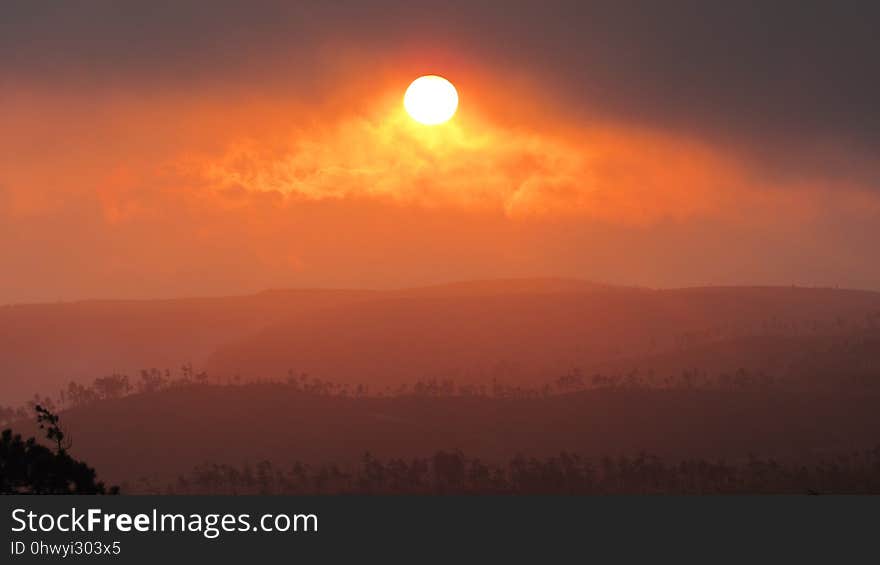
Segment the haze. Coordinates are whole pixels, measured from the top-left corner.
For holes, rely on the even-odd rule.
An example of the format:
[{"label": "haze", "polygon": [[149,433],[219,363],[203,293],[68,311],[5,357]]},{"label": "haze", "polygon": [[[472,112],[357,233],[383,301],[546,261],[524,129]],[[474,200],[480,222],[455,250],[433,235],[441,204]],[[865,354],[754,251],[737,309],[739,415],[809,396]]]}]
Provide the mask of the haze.
[{"label": "haze", "polygon": [[[0,27],[0,304],[98,298],[145,298],[239,294],[288,287],[398,288],[460,280],[554,275],[657,288],[717,284],[782,284],[880,288],[880,263],[874,260],[880,227],[880,187],[878,183],[878,39],[871,15],[841,3],[808,2],[718,6],[697,2],[622,7],[612,2],[507,3],[503,10],[456,1],[430,7],[387,0],[369,3],[203,2],[152,3],[141,8],[100,1],[61,6],[39,2],[7,2]],[[443,132],[428,135],[402,116],[401,97],[410,80],[426,72],[447,75],[461,92],[460,111]]]}]

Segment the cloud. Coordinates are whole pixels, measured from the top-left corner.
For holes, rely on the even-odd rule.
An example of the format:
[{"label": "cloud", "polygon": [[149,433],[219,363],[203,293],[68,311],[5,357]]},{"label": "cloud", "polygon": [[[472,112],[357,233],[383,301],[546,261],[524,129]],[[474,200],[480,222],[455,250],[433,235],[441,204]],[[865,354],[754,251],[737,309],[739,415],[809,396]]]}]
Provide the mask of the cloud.
[{"label": "cloud", "polygon": [[179,174],[189,182],[225,195],[243,192],[270,193],[293,201],[336,199],[374,199],[403,205],[497,212],[511,219],[543,218],[552,220],[566,217],[632,226],[648,226],[669,220],[684,221],[696,218],[735,220],[745,227],[759,217],[793,222],[815,217],[832,209],[862,211],[874,210],[879,199],[869,186],[843,175],[838,179],[805,174],[768,174],[763,165],[720,146],[672,132],[599,121],[575,128],[517,126],[466,110],[447,125],[429,129],[410,120],[400,108],[399,100],[381,98],[368,113],[334,113],[307,127],[280,128],[265,140],[258,137],[233,138],[222,151],[191,155],[176,165]]},{"label": "cloud", "polygon": [[[394,286],[466,278],[557,274],[649,285],[756,282],[837,284],[880,288],[880,270],[872,259],[880,223],[878,150],[880,75],[872,71],[880,37],[873,31],[876,7],[822,2],[584,2],[426,3],[385,0],[370,2],[155,2],[138,7],[100,0],[71,4],[12,0],[0,20],[0,257],[15,277],[0,277],[0,302],[92,296],[156,296],[242,292],[273,286]],[[400,97],[409,80],[422,72],[443,72],[459,86],[463,104],[451,126],[429,132],[400,115]]]},{"label": "cloud", "polygon": [[509,218],[570,215],[629,224],[651,223],[666,218],[686,218],[696,214],[717,212],[715,203],[728,198],[731,187],[743,188],[742,172],[732,163],[699,144],[666,135],[609,127],[596,127],[568,137],[547,135],[462,117],[435,129],[414,124],[396,105],[371,116],[343,116],[330,126],[290,131],[285,143],[264,144],[254,138],[233,142],[221,156],[196,156],[179,165],[181,172],[222,193],[234,193],[236,189],[275,193],[294,198],[315,199],[374,198],[427,207],[445,206],[504,212]]}]

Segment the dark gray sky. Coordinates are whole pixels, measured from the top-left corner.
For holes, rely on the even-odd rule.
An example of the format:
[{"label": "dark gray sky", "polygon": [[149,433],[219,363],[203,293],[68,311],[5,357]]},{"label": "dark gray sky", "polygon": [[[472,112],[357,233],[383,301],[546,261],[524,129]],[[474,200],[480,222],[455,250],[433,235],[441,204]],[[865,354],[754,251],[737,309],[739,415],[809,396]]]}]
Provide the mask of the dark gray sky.
[{"label": "dark gray sky", "polygon": [[256,77],[290,71],[291,61],[300,68],[295,80],[304,80],[315,47],[338,42],[356,46],[379,57],[412,45],[433,46],[455,58],[466,57],[515,72],[541,76],[549,92],[595,113],[596,109],[640,121],[647,120],[760,142],[829,140],[852,149],[852,158],[873,158],[880,144],[880,62],[879,3],[868,1],[590,1],[418,2],[398,0],[320,2],[195,0],[149,2],[6,0],[0,20],[0,75],[4,81],[31,80],[99,81],[109,85],[160,82],[226,81],[235,67]]}]

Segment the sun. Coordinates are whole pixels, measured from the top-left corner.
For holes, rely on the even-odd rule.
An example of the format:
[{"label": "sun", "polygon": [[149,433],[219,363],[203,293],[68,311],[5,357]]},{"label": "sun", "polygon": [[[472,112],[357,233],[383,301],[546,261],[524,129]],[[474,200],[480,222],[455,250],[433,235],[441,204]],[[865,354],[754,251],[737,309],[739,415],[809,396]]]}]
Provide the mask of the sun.
[{"label": "sun", "polygon": [[409,85],[404,96],[403,104],[407,112],[413,119],[422,124],[431,126],[441,124],[452,118],[457,109],[459,100],[457,90],[449,80],[437,75],[426,75],[418,78]]}]

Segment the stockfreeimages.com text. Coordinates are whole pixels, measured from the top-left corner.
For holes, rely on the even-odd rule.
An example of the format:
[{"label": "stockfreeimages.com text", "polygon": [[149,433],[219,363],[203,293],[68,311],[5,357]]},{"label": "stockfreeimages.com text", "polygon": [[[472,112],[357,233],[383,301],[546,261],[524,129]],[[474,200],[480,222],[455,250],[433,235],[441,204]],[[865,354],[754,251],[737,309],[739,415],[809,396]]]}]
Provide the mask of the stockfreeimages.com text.
[{"label": "stockfreeimages.com text", "polygon": [[21,508],[12,511],[13,532],[117,532],[181,532],[200,533],[209,539],[215,539],[223,533],[252,532],[317,532],[318,519],[316,514],[265,514],[253,519],[250,514],[200,514],[160,513],[156,508],[150,513],[129,514],[125,513],[105,513],[100,509],[90,508],[83,511],[73,508],[68,512],[57,514],[44,513],[40,514]]}]

